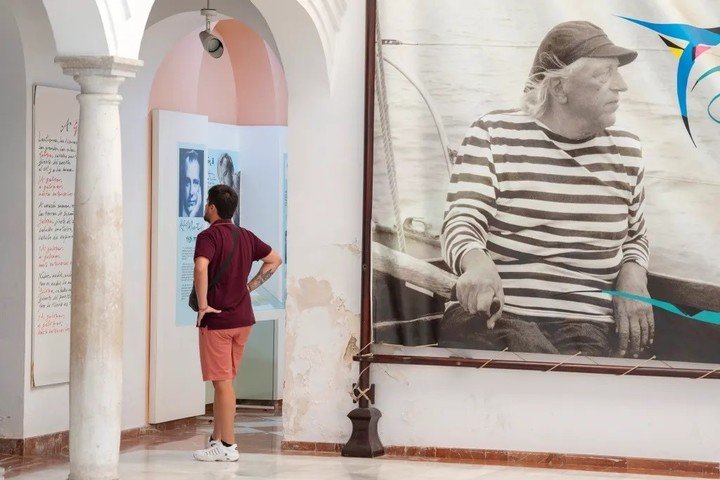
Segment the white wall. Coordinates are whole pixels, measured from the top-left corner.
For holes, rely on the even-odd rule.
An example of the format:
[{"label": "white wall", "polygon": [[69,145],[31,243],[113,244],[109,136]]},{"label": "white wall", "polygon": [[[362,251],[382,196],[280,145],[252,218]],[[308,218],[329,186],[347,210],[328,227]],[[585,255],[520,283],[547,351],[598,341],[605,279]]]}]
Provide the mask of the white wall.
[{"label": "white wall", "polygon": [[54,64],[55,48],[50,25],[40,0],[11,0],[7,2],[15,16],[22,40],[25,65],[25,81],[23,90],[14,92],[22,101],[25,112],[24,132],[22,136],[24,143],[22,162],[24,172],[17,177],[24,180],[23,184],[17,182],[19,190],[16,200],[24,202],[23,218],[18,220],[17,225],[23,227],[23,240],[24,252],[18,252],[24,262],[24,268],[18,271],[24,271],[24,306],[23,310],[24,326],[23,338],[24,354],[16,360],[23,376],[24,416],[24,424],[21,433],[24,438],[67,429],[68,419],[68,391],[67,384],[36,388],[32,388],[30,383],[32,324],[31,313],[32,297],[32,152],[32,84],[39,84],[63,88],[77,89],[75,82],[69,77],[64,76],[58,66]]},{"label": "white wall", "polygon": [[[9,257],[23,262],[22,267],[4,271],[24,272],[23,311],[15,318],[24,319],[23,336],[18,344],[23,346],[22,352],[12,353],[23,381],[17,395],[24,403],[24,425],[7,437],[26,438],[66,430],[69,422],[68,384],[64,384],[33,388],[30,382],[32,330],[31,304],[32,218],[32,84],[39,84],[79,90],[78,86],[71,77],[65,76],[54,62],[56,54],[54,41],[49,21],[41,0],[9,0],[9,5],[16,17],[21,32],[26,69],[26,75],[22,87],[11,92],[22,103],[24,131],[15,138],[23,139],[22,162],[17,163],[22,169],[22,175],[16,175],[26,181],[9,183],[22,191],[14,192],[14,201],[6,205],[26,206],[17,209],[23,216],[12,224],[21,226],[23,238],[13,244],[24,247],[23,251]],[[146,347],[147,313],[144,301],[147,297],[144,291],[138,297],[136,286],[146,284],[146,262],[146,250],[147,244],[141,228],[137,235],[128,234],[128,229],[135,229],[138,223],[145,227],[146,196],[141,193],[145,183],[138,184],[134,179],[136,164],[126,161],[123,166],[125,211],[134,213],[126,216],[125,257],[126,298],[124,319],[125,331],[123,415],[122,427],[126,429],[145,425],[146,409]],[[3,275],[2,282],[10,278]],[[12,73],[16,69],[7,69]],[[21,204],[19,198],[25,199]]]},{"label": "white wall", "polygon": [[0,143],[4,147],[0,160],[0,168],[6,181],[0,192],[0,263],[0,364],[0,438],[18,438],[22,435],[23,419],[25,338],[26,254],[25,246],[27,239],[26,193],[29,188],[26,181],[25,143],[26,108],[24,95],[25,87],[25,67],[21,39],[12,13],[5,3],[0,3],[0,63],[2,67],[0,78]]},{"label": "white wall", "polygon": [[504,370],[480,370],[469,368],[382,365],[372,367],[372,378],[377,390],[377,407],[384,413],[379,423],[380,436],[385,445],[405,445],[548,452],[705,461],[717,462],[720,457],[720,416],[716,399],[720,391],[720,381],[581,374],[554,372],[528,372]]},{"label": "white wall", "polygon": [[187,34],[194,20],[187,15],[170,21],[164,28],[151,27],[145,36],[140,55],[145,64],[137,73],[136,78],[125,80],[120,90],[123,100],[120,107],[123,157],[124,241],[126,259],[124,269],[124,309],[125,323],[123,379],[123,429],[145,425],[147,417],[149,306],[149,285],[150,171],[150,126],[147,115],[150,90],[155,72],[164,56],[180,38]]},{"label": "white wall", "polygon": [[293,34],[293,25],[283,25],[281,16],[260,7],[274,32],[286,73],[289,91],[288,246],[287,268],[288,280],[285,387],[283,398],[285,439],[327,442],[344,442],[350,432],[350,421],[345,417],[353,406],[349,394],[351,384],[357,379],[357,366],[346,352],[349,342],[354,346],[359,338],[361,207],[362,200],[364,73],[364,2],[354,1],[349,4],[341,29],[336,37],[334,64],[329,81],[323,79],[322,48],[312,37],[300,36],[301,44]]},{"label": "white wall", "polygon": [[[354,340],[359,338],[360,268],[359,241],[361,237],[364,43],[364,2],[351,2],[336,44],[331,92],[329,96],[309,65],[305,70],[293,64],[292,56],[315,50],[288,44],[271,16],[263,10],[275,34],[288,78],[290,101],[289,111],[290,153],[289,171],[287,351],[284,402],[285,440],[346,443],[352,428],[345,415],[354,407],[348,393],[358,374],[350,359]],[[372,367],[372,381],[377,387],[377,406],[383,413],[379,426],[383,444],[552,452],[713,461],[720,459],[720,411],[717,407],[720,381],[558,373],[546,373],[438,367],[385,365]]]}]

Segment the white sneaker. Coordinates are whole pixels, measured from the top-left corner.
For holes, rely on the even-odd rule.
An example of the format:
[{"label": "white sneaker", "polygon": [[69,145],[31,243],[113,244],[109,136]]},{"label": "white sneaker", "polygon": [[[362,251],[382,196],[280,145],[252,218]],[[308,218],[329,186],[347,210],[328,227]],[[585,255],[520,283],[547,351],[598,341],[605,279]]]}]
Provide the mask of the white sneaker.
[{"label": "white sneaker", "polygon": [[198,450],[193,453],[194,458],[199,461],[204,461],[211,462],[215,461],[228,462],[233,462],[239,460],[239,455],[236,444],[226,447],[220,442],[216,442],[212,447],[201,450]]},{"label": "white sneaker", "polygon": [[212,439],[212,438],[211,434],[207,439],[205,448],[207,449],[211,448],[217,444],[222,442],[219,441],[221,440],[216,439]]}]

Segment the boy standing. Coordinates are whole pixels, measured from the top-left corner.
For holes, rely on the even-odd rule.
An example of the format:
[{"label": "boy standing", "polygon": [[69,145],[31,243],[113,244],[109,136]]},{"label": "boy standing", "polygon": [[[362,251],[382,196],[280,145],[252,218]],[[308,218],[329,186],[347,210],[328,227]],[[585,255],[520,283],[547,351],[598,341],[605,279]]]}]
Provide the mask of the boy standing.
[{"label": "boy standing", "polygon": [[[250,292],[266,282],[283,262],[279,254],[248,230],[233,225],[232,218],[238,204],[238,194],[230,187],[222,184],[213,186],[209,191],[203,218],[212,225],[198,235],[195,250],[194,283],[198,301],[199,348],[203,381],[213,381],[214,393],[214,429],[205,449],[194,451],[194,459],[202,461],[237,461],[239,456],[234,438],[234,422],[236,399],[233,384],[252,326],[255,322],[251,301]],[[249,283],[247,280],[253,261],[261,260],[263,264],[257,275]],[[213,286],[209,288],[209,279],[213,279]]]}]

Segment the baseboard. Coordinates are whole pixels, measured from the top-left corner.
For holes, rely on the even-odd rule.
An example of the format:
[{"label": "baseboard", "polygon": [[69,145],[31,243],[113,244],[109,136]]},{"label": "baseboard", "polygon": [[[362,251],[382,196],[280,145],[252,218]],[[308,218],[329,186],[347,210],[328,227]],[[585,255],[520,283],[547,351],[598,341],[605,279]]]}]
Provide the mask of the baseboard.
[{"label": "baseboard", "polygon": [[5,438],[0,438],[0,454],[17,455],[22,449],[22,444],[23,440],[19,439]]},{"label": "baseboard", "polygon": [[343,444],[317,442],[287,441],[283,440],[281,443],[281,450],[284,452],[298,452],[316,454],[331,453],[340,454]]},{"label": "baseboard", "polygon": [[[0,438],[0,454],[4,454],[26,456],[68,456],[69,448],[69,431],[63,431],[44,435],[22,439],[10,439]],[[125,430],[121,432],[121,444],[128,441],[142,436],[164,431],[191,426],[196,424],[196,417],[191,417],[182,419]]]},{"label": "baseboard", "polygon": [[247,400],[239,399],[235,402],[238,410],[245,409],[261,409],[268,410],[272,411],[273,415],[282,415],[282,406],[283,402],[282,399],[278,400]]},{"label": "baseboard", "polygon": [[[254,400],[236,399],[236,411],[245,410],[261,410],[271,412],[274,416],[282,415],[282,399],[278,400]],[[213,415],[213,404],[210,403],[206,405],[205,411],[206,415]]]},{"label": "baseboard", "polygon": [[[720,479],[720,464],[715,462],[705,462],[624,457],[511,451],[399,446],[385,446],[385,457],[459,463],[512,466],[519,467],[595,471],[636,474],[665,475]],[[340,454],[343,444],[310,442],[283,441],[281,447],[284,452],[294,452],[312,454]]]}]

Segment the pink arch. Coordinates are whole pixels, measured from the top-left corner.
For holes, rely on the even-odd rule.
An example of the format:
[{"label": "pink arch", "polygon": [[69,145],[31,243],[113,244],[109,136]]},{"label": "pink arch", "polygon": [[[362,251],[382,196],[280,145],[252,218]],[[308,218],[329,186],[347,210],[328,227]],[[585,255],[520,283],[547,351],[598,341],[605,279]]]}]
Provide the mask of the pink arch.
[{"label": "pink arch", "polygon": [[152,85],[148,107],[149,111],[156,108],[205,115],[213,122],[241,125],[287,125],[288,98],[285,76],[279,61],[274,53],[256,32],[241,22],[234,20],[223,20],[216,23],[213,33],[222,39],[226,53],[219,59],[213,59],[204,52],[198,39],[198,30],[192,32],[178,42],[166,56],[157,71]]}]

